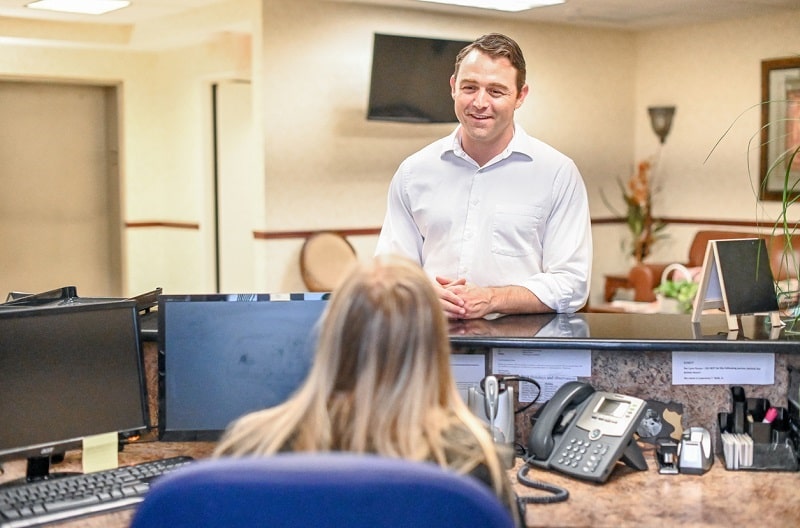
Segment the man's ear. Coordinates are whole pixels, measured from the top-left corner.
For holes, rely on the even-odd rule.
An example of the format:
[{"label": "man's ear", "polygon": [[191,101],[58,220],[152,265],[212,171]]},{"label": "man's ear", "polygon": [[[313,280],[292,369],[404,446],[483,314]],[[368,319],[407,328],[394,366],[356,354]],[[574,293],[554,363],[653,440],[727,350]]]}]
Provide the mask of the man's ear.
[{"label": "man's ear", "polygon": [[529,92],[529,86],[526,82],[526,84],[524,84],[518,95],[517,100],[515,104],[515,108],[519,108],[522,104],[527,96]]},{"label": "man's ear", "polygon": [[456,95],[455,86],[456,78],[454,73],[450,78],[451,96],[454,100]]}]

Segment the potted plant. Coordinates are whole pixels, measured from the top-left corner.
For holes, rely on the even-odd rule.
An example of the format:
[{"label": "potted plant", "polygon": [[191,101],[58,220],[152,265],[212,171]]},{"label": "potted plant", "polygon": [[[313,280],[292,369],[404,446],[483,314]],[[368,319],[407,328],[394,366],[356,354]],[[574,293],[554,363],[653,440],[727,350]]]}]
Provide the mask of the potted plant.
[{"label": "potted plant", "polygon": [[[699,285],[693,279],[691,272],[684,266],[680,264],[670,264],[664,269],[659,286],[654,289],[657,299],[659,303],[660,311],[664,313],[688,313],[692,312],[694,298],[697,293]],[[678,279],[678,272],[682,277]]]},{"label": "potted plant", "polygon": [[[766,79],[772,64],[782,65],[786,58],[762,62],[762,101],[742,112],[722,135],[706,159],[711,156],[716,147],[745,113],[756,108],[761,108],[762,124],[760,131],[751,137],[748,143],[748,152],[760,151],[761,159],[759,190],[759,198],[776,193],[767,191],[768,182],[777,180],[781,182],[780,195],[780,207],[776,220],[764,223],[771,226],[771,235],[783,240],[783,252],[780,264],[781,269],[790,271],[789,275],[800,278],[800,265],[793,244],[793,238],[800,224],[790,219],[790,209],[800,198],[800,181],[796,172],[800,163],[800,142],[795,141],[800,130],[798,123],[800,119],[800,102],[796,99],[776,99],[771,96]],[[793,332],[800,328],[800,284],[797,279],[787,281],[776,281],[776,292],[784,320],[789,324],[787,331]],[[770,118],[769,105],[785,105],[788,111],[783,113],[783,117]],[[774,148],[779,140],[784,142],[770,162],[766,153],[768,147]],[[758,141],[759,149],[755,148],[754,141]],[[796,66],[798,61],[792,60],[791,65]],[[748,163],[748,175],[752,173]],[[787,131],[794,130],[794,136]]]},{"label": "potted plant", "polygon": [[658,190],[653,187],[653,179],[651,175],[653,165],[651,161],[646,160],[639,163],[636,170],[627,181],[617,180],[626,209],[624,214],[617,211],[610,203],[601,189],[600,194],[602,200],[609,209],[619,217],[624,218],[631,234],[631,240],[627,251],[638,264],[643,261],[651,254],[654,243],[667,236],[662,232],[667,225],[654,217],[652,211],[653,194]]}]

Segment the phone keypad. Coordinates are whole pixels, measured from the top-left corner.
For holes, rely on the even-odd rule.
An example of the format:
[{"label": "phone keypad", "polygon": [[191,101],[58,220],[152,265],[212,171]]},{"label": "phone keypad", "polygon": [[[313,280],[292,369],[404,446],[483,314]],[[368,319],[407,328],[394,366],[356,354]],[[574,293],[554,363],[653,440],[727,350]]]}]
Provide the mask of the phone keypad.
[{"label": "phone keypad", "polygon": [[563,443],[560,455],[555,459],[555,463],[560,465],[566,468],[570,468],[588,474],[595,473],[599,465],[601,464],[609,450],[609,446],[606,443],[597,441],[591,441],[587,439],[582,440],[578,438],[570,438],[568,441]]}]

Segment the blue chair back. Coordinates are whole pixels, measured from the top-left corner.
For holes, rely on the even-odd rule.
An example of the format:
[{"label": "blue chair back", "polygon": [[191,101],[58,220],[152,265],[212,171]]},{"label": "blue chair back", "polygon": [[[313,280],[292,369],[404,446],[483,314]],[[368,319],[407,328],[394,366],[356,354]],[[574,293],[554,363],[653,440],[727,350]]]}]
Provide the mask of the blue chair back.
[{"label": "blue chair back", "polygon": [[135,513],[131,528],[220,526],[228,528],[245,527],[337,527],[409,527],[512,528],[513,522],[506,508],[486,485],[471,477],[458,475],[433,464],[374,456],[339,453],[319,454],[286,453],[268,457],[210,459],[198,461],[156,481]]}]

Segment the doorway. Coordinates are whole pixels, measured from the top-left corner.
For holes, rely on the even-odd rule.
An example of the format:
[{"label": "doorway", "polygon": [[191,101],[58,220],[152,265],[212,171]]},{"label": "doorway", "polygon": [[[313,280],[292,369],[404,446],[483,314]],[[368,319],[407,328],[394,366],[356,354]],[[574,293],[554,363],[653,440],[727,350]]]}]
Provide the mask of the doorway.
[{"label": "doorway", "polygon": [[117,87],[31,82],[0,81],[0,217],[0,303],[12,291],[36,293],[66,286],[75,286],[80,297],[122,296],[121,222],[117,127]]},{"label": "doorway", "polygon": [[217,82],[212,88],[214,124],[214,207],[216,292],[231,293],[247,293],[255,291],[254,278],[253,232],[255,228],[260,187],[256,156],[255,123],[252,104],[252,90],[250,81],[232,81]]}]

